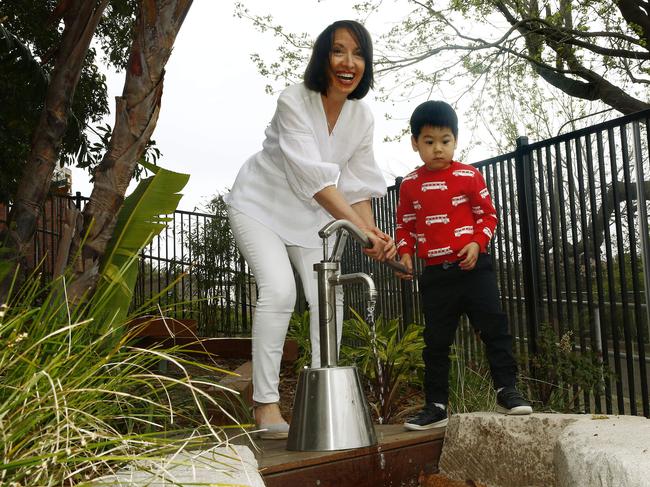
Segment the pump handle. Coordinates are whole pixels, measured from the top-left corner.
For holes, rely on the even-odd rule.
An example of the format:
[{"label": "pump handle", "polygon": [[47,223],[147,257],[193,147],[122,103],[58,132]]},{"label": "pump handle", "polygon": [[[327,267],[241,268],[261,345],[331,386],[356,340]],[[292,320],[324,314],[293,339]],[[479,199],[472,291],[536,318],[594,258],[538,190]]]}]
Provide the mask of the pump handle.
[{"label": "pump handle", "polygon": [[[321,229],[318,234],[321,238],[326,239],[339,230],[345,230],[365,248],[371,248],[372,245],[368,237],[355,225],[348,220],[344,219],[339,219],[331,221],[323,227]],[[398,272],[409,274],[410,273],[406,267],[401,263],[395,260],[387,260],[382,262]]]}]

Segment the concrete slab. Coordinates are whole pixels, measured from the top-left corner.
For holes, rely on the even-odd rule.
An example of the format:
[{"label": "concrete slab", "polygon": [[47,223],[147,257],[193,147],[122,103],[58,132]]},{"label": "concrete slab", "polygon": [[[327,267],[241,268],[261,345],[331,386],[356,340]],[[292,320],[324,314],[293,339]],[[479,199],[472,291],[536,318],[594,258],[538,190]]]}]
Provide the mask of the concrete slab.
[{"label": "concrete slab", "polygon": [[251,450],[247,446],[229,445],[198,452],[182,452],[162,458],[158,461],[151,460],[133,463],[130,467],[121,470],[112,475],[105,476],[94,481],[91,485],[104,487],[133,486],[161,487],[165,486],[232,485],[252,487],[265,487],[261,476],[258,472],[258,464]]}]

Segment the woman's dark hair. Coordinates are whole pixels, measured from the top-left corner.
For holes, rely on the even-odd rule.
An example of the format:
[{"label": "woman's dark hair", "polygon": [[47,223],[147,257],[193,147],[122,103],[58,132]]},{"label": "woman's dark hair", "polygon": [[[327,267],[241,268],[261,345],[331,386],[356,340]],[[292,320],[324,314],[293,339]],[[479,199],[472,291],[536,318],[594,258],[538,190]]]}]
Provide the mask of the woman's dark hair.
[{"label": "woman's dark hair", "polygon": [[458,136],[458,118],[456,112],[450,105],[443,101],[433,101],[429,100],[417,106],[413,112],[410,121],[411,134],[417,139],[419,136],[423,126],[428,126],[446,128],[450,129],[457,140]]},{"label": "woman's dark hair", "polygon": [[353,20],[340,20],[331,24],[318,36],[314,44],[311,57],[304,75],[304,81],[307,88],[325,95],[329,86],[328,71],[330,60],[330,55],[336,30],[342,28],[348,30],[355,38],[361,50],[365,63],[364,73],[360,82],[356,89],[348,95],[348,99],[362,99],[374,85],[373,64],[373,50],[371,36],[363,25]]}]

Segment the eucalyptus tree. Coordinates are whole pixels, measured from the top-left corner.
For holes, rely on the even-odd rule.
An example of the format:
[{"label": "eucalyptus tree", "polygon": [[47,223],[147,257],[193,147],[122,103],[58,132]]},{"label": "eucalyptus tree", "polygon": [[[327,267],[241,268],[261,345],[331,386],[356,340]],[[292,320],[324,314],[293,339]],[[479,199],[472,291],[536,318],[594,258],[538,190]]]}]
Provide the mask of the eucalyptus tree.
[{"label": "eucalyptus tree", "polygon": [[[0,179],[0,202],[9,202],[14,195],[28,157],[34,132],[38,124],[45,100],[45,95],[56,66],[56,56],[60,49],[65,24],[63,4],[55,0],[3,0],[0,4],[0,108],[0,146],[4,147],[0,154],[0,164],[2,175]],[[67,116],[68,122],[61,142],[57,162],[61,166],[74,164],[91,170],[101,159],[101,145],[90,142],[89,132],[109,111],[105,78],[100,67],[102,63],[119,70],[125,69],[137,4],[136,0],[114,0],[106,5],[104,14],[99,17],[93,44],[86,50],[77,83]],[[102,130],[100,140],[106,135],[106,130]]]},{"label": "eucalyptus tree", "polygon": [[[107,150],[94,172],[94,188],[89,202],[84,209],[83,219],[77,217],[71,207],[67,218],[68,228],[56,260],[60,264],[75,258],[74,284],[69,291],[72,300],[93,291],[98,282],[100,268],[113,234],[128,184],[155,128],[160,108],[165,67],[177,34],[191,5],[192,0],[169,0],[154,2],[129,0],[110,2],[113,8],[124,7],[125,30],[114,28],[115,19],[110,16],[101,24],[110,0],[61,0],[47,3],[51,13],[51,28],[59,34],[47,35],[41,49],[50,48],[34,56],[30,63],[32,69],[37,58],[51,62],[51,70],[42,69],[47,75],[47,85],[44,91],[41,111],[32,135],[28,153],[16,192],[11,198],[13,203],[8,222],[2,236],[3,256],[15,269],[23,261],[34,234],[37,221],[48,193],[53,171],[60,159],[61,149],[81,75],[93,58],[89,49],[96,32],[105,32],[98,41],[105,44],[111,63],[122,62],[127,70],[123,94],[116,98],[116,123]],[[128,49],[123,49],[125,40],[121,35],[113,36],[106,33],[118,31],[127,37]],[[94,86],[101,92],[102,78],[96,79]],[[5,279],[4,292],[9,288]],[[169,195],[171,201],[177,196]]]},{"label": "eucalyptus tree", "polygon": [[[544,2],[536,0],[399,0],[392,2],[371,0],[354,4],[359,17],[370,25],[390,25],[384,33],[373,32],[376,43],[376,71],[382,96],[394,100],[441,92],[452,102],[468,95],[486,94],[475,108],[478,118],[494,108],[488,101],[497,98],[525,97],[531,83],[541,83],[575,99],[599,103],[568,117],[564,122],[601,110],[605,106],[625,114],[650,107],[648,98],[650,47],[650,8],[642,0],[555,0]],[[276,59],[268,60],[255,53],[252,57],[261,73],[278,80],[294,81],[305,61],[310,43],[308,34],[289,32],[270,17],[249,12],[244,3],[237,3],[236,15],[250,19],[259,30],[271,32],[281,40]]]},{"label": "eucalyptus tree", "polygon": [[[479,77],[509,77],[513,74],[528,73],[573,97],[591,101],[598,100],[622,113],[629,113],[650,107],[648,97],[650,46],[647,41],[650,34],[650,10],[645,2],[637,0],[581,0],[577,1],[561,0],[542,2],[535,0],[452,0],[441,2],[413,0],[408,2],[410,14],[384,36],[387,55],[379,60],[379,72],[421,71],[414,76],[414,81],[436,83],[453,73],[475,79]],[[424,61],[447,59],[432,70]],[[363,4],[360,8],[367,12],[377,5]]]}]

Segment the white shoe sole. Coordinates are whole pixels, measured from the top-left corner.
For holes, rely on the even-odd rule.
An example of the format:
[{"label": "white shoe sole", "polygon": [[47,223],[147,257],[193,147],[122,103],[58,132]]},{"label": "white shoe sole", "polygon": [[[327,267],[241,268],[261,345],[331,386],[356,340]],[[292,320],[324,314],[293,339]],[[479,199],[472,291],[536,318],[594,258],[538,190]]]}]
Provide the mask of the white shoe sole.
[{"label": "white shoe sole", "polygon": [[519,406],[509,409],[507,409],[497,405],[497,412],[508,415],[530,415],[532,412],[532,406]]},{"label": "white shoe sole", "polygon": [[448,423],[448,418],[440,421],[426,425],[422,426],[410,423],[404,423],[404,426],[407,430],[420,431],[438,428],[446,427]]},{"label": "white shoe sole", "polygon": [[288,439],[288,433],[284,433],[280,432],[276,433],[268,432],[261,432],[257,434],[257,438],[261,440],[279,440]]},{"label": "white shoe sole", "polygon": [[259,429],[256,434],[257,438],[264,440],[279,440],[288,438],[289,426],[287,423],[278,423],[280,424],[266,425],[258,425],[257,428]]}]

